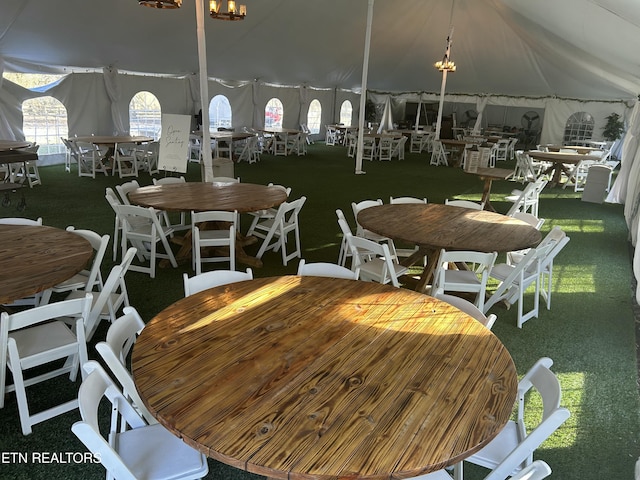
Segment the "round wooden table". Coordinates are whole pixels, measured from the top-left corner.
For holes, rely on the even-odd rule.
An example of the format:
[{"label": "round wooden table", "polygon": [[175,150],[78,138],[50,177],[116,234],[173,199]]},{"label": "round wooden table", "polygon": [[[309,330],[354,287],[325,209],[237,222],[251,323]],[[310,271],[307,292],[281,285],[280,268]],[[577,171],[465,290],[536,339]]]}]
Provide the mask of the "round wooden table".
[{"label": "round wooden table", "polygon": [[572,175],[567,165],[577,165],[584,160],[601,160],[600,156],[594,155],[575,153],[553,152],[527,151],[526,154],[535,159],[551,163],[549,167],[540,174],[551,176],[550,186],[554,187],[560,184],[563,171],[568,178]]},{"label": "round wooden table", "polygon": [[[131,203],[160,210],[171,211],[208,211],[212,210],[235,211],[242,213],[252,212],[275,207],[287,200],[286,192],[282,188],[246,183],[221,184],[197,182],[183,182],[141,187],[130,193],[128,197]],[[252,267],[261,267],[263,261],[246,253],[243,247],[257,242],[255,237],[245,237],[238,233],[236,244],[236,256],[237,260]],[[173,239],[180,242],[182,246],[176,257],[177,262],[191,261],[191,232],[189,231],[181,240]],[[164,266],[165,262],[161,260],[160,265]]]},{"label": "round wooden table", "polygon": [[0,223],[0,304],[6,304],[43,291],[69,278],[87,266],[93,254],[93,248],[87,240],[75,234],[57,228],[46,226],[5,225]]},{"label": "round wooden table", "polygon": [[499,339],[481,324],[450,305],[423,294],[371,282],[315,277],[283,276],[256,279],[207,290],[181,300],[166,308],[148,323],[133,348],[132,369],[136,385],[146,406],[159,422],[189,444],[210,457],[243,470],[276,479],[380,479],[412,477],[451,465],[474,453],[497,435],[510,417],[517,393],[517,374],[511,356]]},{"label": "round wooden table", "polygon": [[365,228],[386,237],[416,245],[420,248],[401,263],[406,266],[411,266],[426,256],[429,260],[415,289],[422,291],[430,281],[435,267],[438,263],[440,249],[451,250],[467,250],[485,252],[507,252],[533,247],[541,241],[541,233],[527,223],[508,216],[483,210],[476,210],[440,204],[388,204],[364,209],[359,212],[357,222]]}]

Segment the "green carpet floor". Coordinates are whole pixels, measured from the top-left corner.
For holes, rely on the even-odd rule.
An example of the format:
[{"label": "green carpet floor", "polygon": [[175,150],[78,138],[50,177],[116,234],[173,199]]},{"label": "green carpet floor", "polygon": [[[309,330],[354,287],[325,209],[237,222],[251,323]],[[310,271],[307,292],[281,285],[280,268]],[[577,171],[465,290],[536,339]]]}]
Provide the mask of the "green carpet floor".
[{"label": "green carpet floor", "polygon": [[[522,330],[515,328],[516,308],[493,307],[498,319],[493,331],[510,349],[520,376],[541,356],[551,357],[563,388],[563,403],[571,412],[572,416],[535,454],[550,464],[555,479],[632,479],[634,464],[639,455],[640,425],[631,265],[627,231],[621,205],[584,203],[571,189],[546,188],[541,195],[540,216],[546,219],[543,234],[558,224],[572,239],[555,261],[552,310],[542,309],[539,318],[528,321]],[[457,169],[429,166],[426,155],[407,154],[405,161],[364,163],[365,175],[354,175],[354,161],[346,156],[344,147],[310,146],[308,156],[283,158],[264,155],[259,163],[235,165],[235,173],[243,182],[264,183],[272,182],[292,187],[291,199],[308,196],[300,218],[303,256],[309,261],[336,261],[341,241],[334,209],[341,208],[353,224],[350,202],[374,197],[389,202],[389,195],[427,197],[430,202],[442,203],[447,198],[481,199],[482,181]],[[55,453],[82,452],[86,450],[70,431],[71,424],[79,418],[77,410],[35,426],[31,436],[21,435],[14,394],[7,394],[5,407],[0,412],[0,478],[25,479],[65,478],[104,479],[104,469],[99,465],[60,461],[45,456]],[[104,198],[104,188],[124,182],[114,177],[82,178],[64,172],[62,166],[40,168],[43,185],[24,190],[27,206],[24,212],[14,210],[19,194],[12,195],[12,206],[0,208],[0,216],[42,217],[45,224],[60,227],[75,226],[113,235],[113,213]],[[175,269],[160,269],[155,280],[135,271],[127,274],[130,301],[147,321],[168,304],[182,297],[182,272],[192,273],[187,264]],[[71,398],[79,387],[60,377],[33,388],[29,400],[36,409],[56,398]],[[256,277],[296,273],[297,260],[282,267],[280,253],[268,252],[263,258],[265,267],[253,270]],[[262,478],[212,461],[208,478],[223,480]],[[503,196],[521,185],[511,182],[494,182],[492,202],[499,211],[506,212],[510,205]],[[465,473],[468,480],[480,480],[488,472],[483,469],[467,467]],[[189,164],[188,181],[200,180],[199,165]],[[102,270],[107,274],[112,264],[109,250]],[[142,174],[138,181],[143,185],[151,183],[150,176]],[[96,340],[103,339],[106,325],[96,333]],[[249,220],[243,217],[242,224],[246,230]],[[247,248],[250,253],[257,251],[257,246]],[[92,344],[89,357],[96,357]],[[526,418],[534,422],[534,414]]]}]

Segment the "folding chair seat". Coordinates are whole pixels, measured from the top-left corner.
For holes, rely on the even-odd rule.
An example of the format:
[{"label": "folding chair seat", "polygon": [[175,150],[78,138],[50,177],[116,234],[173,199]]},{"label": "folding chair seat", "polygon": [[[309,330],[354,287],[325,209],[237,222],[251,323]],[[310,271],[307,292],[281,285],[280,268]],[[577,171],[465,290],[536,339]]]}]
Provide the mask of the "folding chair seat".
[{"label": "folding chair seat", "polygon": [[360,280],[377,282],[383,284],[391,283],[394,287],[400,287],[398,278],[408,272],[408,268],[399,264],[396,257],[391,254],[388,244],[384,243],[380,243],[357,236],[349,235],[347,241],[352,253],[352,269]]},{"label": "folding chair seat", "polygon": [[[185,442],[158,423],[149,425],[136,411],[114,382],[97,362],[93,361],[85,365],[91,371],[83,381],[78,396],[79,409],[82,420],[74,423],[71,429],[107,470],[108,477],[117,479],[182,480],[202,478],[208,473],[207,457],[189,446]],[[107,398],[111,405],[111,417],[107,432],[103,434],[100,429],[99,418],[99,407],[103,397]],[[123,431],[119,431],[118,425],[124,422],[130,427]]]},{"label": "folding chair seat", "polygon": [[186,273],[183,274],[184,292],[184,296],[187,297],[191,295],[207,289],[236,282],[248,280],[253,280],[252,270],[248,267],[245,272],[230,270],[217,270],[205,272],[189,277]]},{"label": "folding chair seat", "polygon": [[[475,294],[474,304],[479,310],[484,311],[485,292],[489,275],[497,256],[496,252],[489,253],[469,251],[447,251],[442,249],[433,273],[433,283],[432,288],[436,291],[470,293]],[[459,264],[460,268],[449,268],[455,264]]]},{"label": "folding chair seat", "polygon": [[[202,263],[229,262],[231,270],[235,270],[235,250],[238,215],[236,211],[231,212],[225,211],[211,211],[199,212],[191,211],[192,223],[192,265],[196,274],[202,274]],[[213,247],[211,254],[207,254],[209,247]],[[207,249],[203,254],[203,248]],[[219,251],[224,248],[224,252]]]},{"label": "folding chair seat", "polygon": [[301,259],[298,266],[297,275],[300,276],[315,276],[348,279],[357,280],[357,273],[343,266],[336,264],[325,262],[306,263],[305,259]]},{"label": "folding chair seat", "polygon": [[[80,364],[87,361],[85,330],[91,304],[91,296],[87,295],[77,299],[53,303],[9,315],[7,312],[2,312],[0,318],[0,407],[4,407],[5,392],[16,391],[17,402],[22,432],[25,436],[32,432],[32,426],[78,407],[77,398],[36,413],[31,413],[25,388],[68,373],[71,381],[75,381]],[[13,384],[7,386],[6,381],[7,369],[12,373]],[[29,371],[38,366],[37,372],[26,378],[24,372]],[[73,329],[68,326],[60,317],[72,319]],[[57,362],[65,359],[62,365]]]},{"label": "folding chair seat", "polygon": [[[264,239],[258,251],[256,257],[261,258],[266,251],[271,250],[276,251],[281,250],[283,265],[287,265],[288,261],[294,258],[301,258],[301,253],[299,227],[299,214],[306,200],[305,195],[291,202],[283,202],[279,207],[275,217],[271,219],[268,218],[257,222],[249,230],[247,235],[253,235]],[[294,250],[287,254],[287,244],[290,243],[289,236],[293,234]]]},{"label": "folding chair seat", "polygon": [[[143,263],[148,262],[148,266],[132,264],[130,270],[149,274],[151,278],[155,278],[156,258],[168,259],[173,267],[178,267],[169,242],[169,237],[173,232],[172,228],[161,225],[158,211],[151,207],[147,208],[133,205],[113,205],[122,224],[121,250],[125,251],[129,243],[137,249],[138,259]],[[159,242],[163,245],[164,253],[157,252],[157,246]]]}]

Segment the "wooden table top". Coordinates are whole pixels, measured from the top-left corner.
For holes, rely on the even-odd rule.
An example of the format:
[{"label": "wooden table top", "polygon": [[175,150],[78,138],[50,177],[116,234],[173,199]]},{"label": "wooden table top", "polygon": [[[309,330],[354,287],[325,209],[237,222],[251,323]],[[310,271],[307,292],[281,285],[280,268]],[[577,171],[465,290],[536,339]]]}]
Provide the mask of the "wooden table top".
[{"label": "wooden table top", "polygon": [[514,173],[513,169],[494,168],[484,167],[478,167],[476,172],[472,171],[465,170],[466,173],[474,174],[478,176],[482,179],[505,180],[511,177]]},{"label": "wooden table top", "polygon": [[286,193],[281,188],[247,183],[239,183],[220,185],[214,183],[194,182],[186,182],[182,183],[145,186],[137,189],[129,194],[130,203],[167,211],[199,211],[218,210],[231,211],[236,210],[240,213],[252,212],[277,206],[287,200]]},{"label": "wooden table top", "polygon": [[79,136],[70,138],[70,140],[91,143],[98,145],[114,145],[117,143],[145,143],[154,141],[153,137],[124,135],[116,136]]},{"label": "wooden table top", "polygon": [[524,222],[508,216],[483,210],[475,210],[440,204],[386,204],[363,209],[358,214],[358,223],[365,228],[381,235],[434,249],[459,250],[469,250],[485,252],[508,252],[533,247],[541,241],[541,233],[533,227]]},{"label": "wooden table top", "polygon": [[0,151],[19,149],[23,148],[28,147],[33,143],[28,141],[5,140],[0,140]]},{"label": "wooden table top", "polygon": [[160,423],[208,456],[235,467],[272,478],[297,480],[406,478],[443,468],[467,457],[495,437],[509,419],[516,398],[517,374],[510,354],[496,336],[478,322],[448,304],[409,290],[376,283],[316,277],[289,276],[261,278],[207,290],[178,301],[161,312],[146,325],[134,347],[132,359],[133,376],[143,401]]},{"label": "wooden table top", "polygon": [[260,130],[264,132],[272,134],[294,134],[302,133],[302,131],[295,129],[286,128],[278,127],[271,127],[269,128],[264,128]]},{"label": "wooden table top", "polygon": [[93,249],[88,241],[78,235],[57,228],[46,226],[5,225],[0,223],[0,304],[5,304],[43,291],[69,278],[87,266],[93,254]]},{"label": "wooden table top", "polygon": [[556,163],[578,164],[581,160],[600,160],[601,157],[594,155],[570,153],[558,152],[525,151],[531,157],[540,160]]},{"label": "wooden table top", "polygon": [[568,146],[558,145],[544,145],[550,152],[560,152],[561,149],[569,149],[577,151],[580,154],[588,154],[594,151],[600,151],[600,148],[584,146],[566,145]]},{"label": "wooden table top", "polygon": [[[256,136],[256,133],[246,132],[219,131],[219,132],[210,132],[210,138],[218,140],[219,139],[225,140],[226,139],[236,140],[240,140]],[[193,135],[198,135],[201,139],[202,135],[202,132],[194,132]]]}]

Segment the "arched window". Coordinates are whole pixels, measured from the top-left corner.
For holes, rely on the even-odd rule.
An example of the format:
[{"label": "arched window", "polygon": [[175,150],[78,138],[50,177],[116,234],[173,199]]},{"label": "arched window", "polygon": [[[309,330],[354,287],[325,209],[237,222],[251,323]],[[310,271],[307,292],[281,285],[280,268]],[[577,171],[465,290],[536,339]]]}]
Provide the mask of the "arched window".
[{"label": "arched window", "polygon": [[226,96],[222,95],[215,95],[212,99],[209,105],[209,111],[210,131],[213,132],[217,131],[219,127],[228,128],[232,128],[232,113],[230,103]]},{"label": "arched window", "polygon": [[353,111],[351,102],[349,100],[345,100],[342,104],[340,110],[340,123],[348,126],[352,126],[352,111]]},{"label": "arched window", "polygon": [[35,142],[41,147],[37,150],[39,155],[55,154],[64,153],[66,149],[60,138],[68,138],[67,111],[63,104],[53,97],[41,97],[24,101],[22,106],[23,116],[23,129],[26,140]]},{"label": "arched window", "polygon": [[271,98],[268,102],[265,109],[265,128],[281,128],[283,120],[283,105],[281,101],[276,98]]},{"label": "arched window", "polygon": [[310,104],[307,117],[307,125],[309,129],[311,134],[318,134],[320,131],[321,122],[322,108],[320,103],[316,98]]},{"label": "arched window", "polygon": [[583,142],[592,138],[594,123],[594,118],[588,112],[576,112],[569,117],[565,126],[563,141],[564,145],[571,145],[580,144]]},{"label": "arched window", "polygon": [[161,109],[160,104],[155,95],[146,91],[142,91],[134,95],[129,105],[129,112],[130,134],[136,136],[138,135],[152,137],[157,140],[159,138],[161,129]]}]

